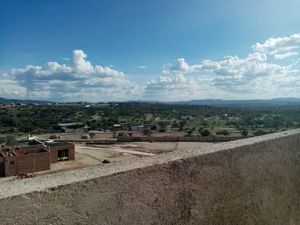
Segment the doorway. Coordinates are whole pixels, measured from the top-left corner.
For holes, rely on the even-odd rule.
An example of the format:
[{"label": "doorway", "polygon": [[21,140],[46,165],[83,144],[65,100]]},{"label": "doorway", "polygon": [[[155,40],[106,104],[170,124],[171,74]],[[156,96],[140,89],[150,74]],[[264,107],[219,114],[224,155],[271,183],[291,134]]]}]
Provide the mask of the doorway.
[{"label": "doorway", "polygon": [[5,163],[4,162],[0,162],[0,177],[5,177]]},{"label": "doorway", "polygon": [[68,149],[64,149],[62,150],[58,150],[57,153],[57,160],[60,161],[67,161],[69,159],[68,154]]}]

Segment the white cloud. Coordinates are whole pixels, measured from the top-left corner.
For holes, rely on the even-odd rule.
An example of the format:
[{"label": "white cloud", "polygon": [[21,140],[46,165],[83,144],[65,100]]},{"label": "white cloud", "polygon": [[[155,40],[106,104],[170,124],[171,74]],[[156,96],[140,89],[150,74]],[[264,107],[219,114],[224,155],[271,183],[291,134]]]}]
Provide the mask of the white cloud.
[{"label": "white cloud", "polygon": [[277,59],[284,59],[289,57],[298,55],[298,52],[285,52],[287,53],[279,54],[274,54],[274,58]]},{"label": "white cloud", "polygon": [[[78,100],[100,101],[137,99],[166,100],[209,98],[245,99],[250,98],[293,97],[300,97],[300,66],[299,62],[300,34],[294,34],[288,37],[270,38],[263,43],[256,43],[246,57],[234,56],[227,56],[220,60],[212,60],[206,59],[198,64],[191,65],[183,58],[178,58],[173,64],[169,64],[164,67],[161,75],[147,82],[143,88],[130,81],[129,76],[111,66],[94,65],[87,59],[87,55],[81,50],[74,50],[72,62],[68,65],[55,62],[49,62],[42,66],[29,65],[22,68],[16,68],[4,73],[0,73],[0,96],[20,98],[32,98],[73,101]],[[139,66],[140,69],[145,69],[145,66]]]},{"label": "white cloud", "polygon": [[144,65],[141,65],[136,67],[139,69],[147,69],[148,67]]},{"label": "white cloud", "polygon": [[[163,71],[164,79],[159,78],[147,84],[146,89],[148,92],[162,90],[166,92],[161,91],[162,97],[165,93],[171,95],[175,99],[180,98],[182,94],[192,96],[191,98],[207,97],[236,98],[268,98],[283,96],[296,96],[300,97],[300,69],[296,63],[284,64],[281,60],[290,57],[294,57],[298,55],[297,51],[300,46],[300,34],[295,34],[288,37],[280,38],[271,38],[262,44],[258,43],[251,47],[253,51],[243,58],[236,56],[228,56],[219,61],[204,60],[199,64],[189,65],[184,58],[177,59],[174,64],[170,64],[166,65]],[[268,55],[278,60],[275,63],[268,59]],[[178,82],[174,82],[179,75],[185,78]],[[182,92],[173,92],[178,89]],[[189,83],[184,81],[189,79]]]},{"label": "white cloud", "polygon": [[12,98],[25,97],[26,95],[26,88],[25,88],[21,86],[15,81],[11,80],[1,79],[0,88],[0,96],[3,97],[8,98]]},{"label": "white cloud", "polygon": [[160,99],[163,95],[164,99],[162,100],[172,100],[174,96],[178,96],[179,99],[184,99],[189,98],[191,94],[197,90],[197,82],[190,78],[186,78],[184,75],[180,74],[178,75],[174,75],[173,77],[167,76],[161,76],[156,79],[148,81],[148,82],[145,88],[145,97],[147,98],[156,99]]},{"label": "white cloud", "polygon": [[[203,69],[200,67],[202,67],[201,65],[197,65],[189,66],[189,65],[185,60],[184,58],[178,58],[175,63],[174,65],[170,65],[169,68],[170,71],[174,72],[185,73],[193,72]],[[165,70],[166,73],[170,73],[168,72]]]},{"label": "white cloud", "polygon": [[300,48],[300,33],[296,34],[294,34],[287,37],[282,37],[272,38],[274,37],[267,39],[263,44],[257,43],[251,47],[254,51],[262,53],[271,55],[277,58],[277,59],[281,59],[295,55],[297,55],[295,51],[296,50]]},{"label": "white cloud", "polygon": [[73,61],[72,65],[60,64],[56,62],[49,62],[43,66],[35,66],[29,65],[23,68],[12,69],[7,73],[0,74],[2,78],[7,80],[11,83],[5,87],[1,87],[0,95],[4,96],[3,92],[8,93],[5,95],[10,95],[11,92],[15,97],[60,100],[87,100],[94,101],[107,100],[130,99],[134,95],[138,88],[134,83],[132,83],[124,73],[106,66],[94,65],[89,61],[87,59],[87,55],[81,50],[75,50],[73,53]]}]

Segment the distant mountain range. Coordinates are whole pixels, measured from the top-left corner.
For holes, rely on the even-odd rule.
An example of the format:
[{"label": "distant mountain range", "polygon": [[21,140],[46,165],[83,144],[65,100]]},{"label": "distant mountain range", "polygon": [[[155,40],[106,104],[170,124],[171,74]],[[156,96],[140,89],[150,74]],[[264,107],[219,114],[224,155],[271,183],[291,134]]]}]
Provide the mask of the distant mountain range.
[{"label": "distant mountain range", "polygon": [[300,98],[275,98],[271,99],[260,99],[240,100],[233,100],[213,99],[193,100],[188,101],[184,101],[172,102],[172,104],[176,104],[195,105],[214,105],[218,106],[225,105],[283,105],[300,104]]},{"label": "distant mountain range", "polygon": [[53,103],[50,101],[34,100],[27,100],[15,99],[11,99],[1,98],[0,96],[0,104],[35,104],[44,105],[49,103]]},{"label": "distant mountain range", "polygon": [[127,101],[127,103],[153,103],[170,104],[191,105],[206,105],[211,106],[240,105],[283,105],[300,104],[300,98],[275,98],[273,99],[259,99],[239,100],[233,100],[213,99],[202,99],[198,100],[178,101],[163,102],[159,101]]},{"label": "distant mountain range", "polygon": [[[212,99],[193,100],[185,101],[174,101],[170,102],[150,101],[127,101],[124,103],[156,103],[169,104],[192,105],[207,105],[214,106],[237,105],[287,105],[300,104],[300,98],[274,98],[272,99],[261,99],[239,100],[234,100]],[[55,103],[50,101],[36,100],[30,100],[10,99],[0,98],[0,104],[12,104],[10,103],[19,104],[36,104],[43,105],[51,103]],[[79,103],[84,104],[91,104],[87,102],[77,102],[79,105]],[[71,104],[71,102],[67,103],[64,104]],[[119,102],[115,102],[113,103],[117,103]]]}]

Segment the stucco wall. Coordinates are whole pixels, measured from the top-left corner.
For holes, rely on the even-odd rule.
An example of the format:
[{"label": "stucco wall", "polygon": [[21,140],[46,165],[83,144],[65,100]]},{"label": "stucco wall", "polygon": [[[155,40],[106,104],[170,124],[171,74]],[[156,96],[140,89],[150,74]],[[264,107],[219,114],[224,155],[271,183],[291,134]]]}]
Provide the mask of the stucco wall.
[{"label": "stucco wall", "polygon": [[[21,195],[17,192],[10,192],[7,187],[8,196],[0,195],[0,224],[60,224],[93,224],[164,225],[183,225],[187,224],[200,225],[300,225],[300,137],[299,130],[284,133],[225,143],[216,144],[214,149],[208,149],[205,153],[196,149],[182,153],[171,153],[151,158],[143,158],[137,161],[131,161],[129,165],[121,164],[116,169],[113,164],[106,167],[86,169],[85,172],[90,172],[94,177],[86,180],[77,177],[82,175],[82,171],[69,172],[70,177],[76,177],[77,182],[57,186],[53,183],[47,187],[40,184],[38,191],[29,193],[35,178],[28,182],[31,186],[23,189],[27,194]],[[44,178],[44,182],[52,177]],[[94,175],[98,172],[99,176]]]},{"label": "stucco wall", "polygon": [[117,141],[120,142],[152,142],[150,141],[157,142],[223,142],[246,138],[244,137],[224,136],[216,136],[210,135],[212,136],[204,136],[206,137],[200,136],[121,136],[117,137]]}]

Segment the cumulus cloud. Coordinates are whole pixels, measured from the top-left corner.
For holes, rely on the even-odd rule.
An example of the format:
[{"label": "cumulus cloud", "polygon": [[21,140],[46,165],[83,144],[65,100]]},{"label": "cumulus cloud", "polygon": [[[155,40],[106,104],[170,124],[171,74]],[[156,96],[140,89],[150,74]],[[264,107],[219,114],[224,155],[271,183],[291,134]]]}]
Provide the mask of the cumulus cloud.
[{"label": "cumulus cloud", "polygon": [[[180,98],[182,93],[190,99],[197,98],[200,96],[211,97],[245,98],[261,98],[285,96],[299,96],[300,82],[300,69],[296,63],[284,64],[281,60],[297,56],[300,45],[300,34],[294,34],[288,37],[276,38],[270,38],[262,44],[258,43],[252,46],[252,50],[246,57],[242,58],[238,56],[228,56],[219,61],[205,60],[198,64],[193,65],[189,65],[184,58],[178,58],[175,63],[166,65],[163,71],[164,79],[159,78],[148,83],[146,87],[146,92],[150,93],[158,89],[165,90],[162,94],[167,93],[175,98]],[[275,63],[270,59],[277,59]],[[176,79],[180,75],[182,79]],[[181,90],[177,93],[173,90]]]},{"label": "cumulus cloud", "polygon": [[[33,98],[71,101],[78,100],[87,100],[91,101],[141,99],[156,100],[172,100],[206,98],[229,98],[233,99],[287,97],[300,97],[300,66],[299,62],[300,34],[294,34],[287,37],[269,38],[265,42],[254,44],[246,57],[236,56],[227,56],[219,60],[206,59],[196,64],[189,64],[183,57],[179,58],[173,63],[165,65],[161,74],[145,83],[144,86],[139,86],[130,80],[129,76],[111,66],[94,65],[89,61],[85,52],[81,50],[75,50],[69,64],[63,64],[56,62],[49,62],[44,65],[28,65],[22,68],[16,68],[4,73],[0,73],[1,82],[0,87],[0,96],[9,97]],[[143,65],[139,69],[146,69]]]},{"label": "cumulus cloud", "polygon": [[287,53],[278,54],[274,54],[274,58],[277,59],[284,59],[289,57],[298,55],[298,52],[285,52]]},{"label": "cumulus cloud", "polygon": [[254,51],[275,56],[276,58],[281,59],[295,55],[298,53],[294,51],[300,48],[300,33],[297,34],[294,34],[288,37],[282,37],[272,38],[274,37],[267,39],[263,44],[257,43],[251,47]]},{"label": "cumulus cloud", "polygon": [[1,78],[0,89],[0,95],[1,97],[10,98],[25,97],[26,95],[26,88],[23,87],[19,85],[16,81],[8,80],[3,78],[2,80]]},{"label": "cumulus cloud", "polygon": [[147,82],[147,84],[145,88],[145,98],[160,99],[163,95],[164,99],[162,100],[172,100],[175,94],[175,96],[177,96],[181,99],[185,99],[188,97],[198,89],[197,84],[190,78],[186,78],[184,75],[180,74],[172,77],[166,76],[161,76],[156,79],[151,80]]},{"label": "cumulus cloud", "polygon": [[[175,64],[170,66],[170,71],[182,73],[194,72],[198,70],[201,70],[201,65],[195,65],[189,66],[189,65],[185,60],[184,58],[178,58],[175,63]],[[166,73],[170,73],[169,72],[165,70]]]},{"label": "cumulus cloud", "polygon": [[81,50],[73,50],[73,61],[71,65],[60,64],[56,62],[49,62],[42,66],[37,66],[29,65],[23,68],[15,68],[6,73],[1,74],[2,80],[7,79],[10,83],[4,87],[1,87],[0,95],[5,95],[4,92],[12,96],[12,91],[14,97],[18,97],[60,100],[89,100],[94,101],[120,99],[128,99],[135,95],[138,87],[132,82],[128,78],[124,73],[106,66],[97,65],[93,66],[91,62],[87,60],[87,55]]}]

